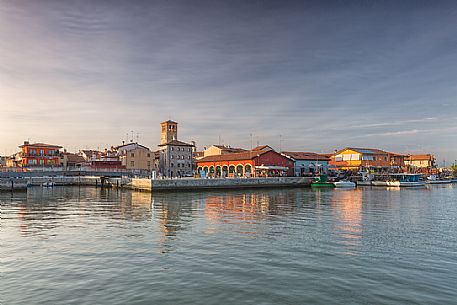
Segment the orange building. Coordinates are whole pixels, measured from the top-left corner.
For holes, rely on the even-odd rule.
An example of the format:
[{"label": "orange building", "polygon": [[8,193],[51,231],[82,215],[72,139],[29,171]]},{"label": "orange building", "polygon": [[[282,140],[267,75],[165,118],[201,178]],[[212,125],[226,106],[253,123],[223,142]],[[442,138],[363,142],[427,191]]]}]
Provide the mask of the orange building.
[{"label": "orange building", "polygon": [[382,150],[369,148],[354,148],[348,147],[336,152],[335,154],[331,155],[329,165],[331,167],[343,170],[356,170],[358,171],[364,168],[376,170],[399,169],[404,167],[404,156],[399,154],[387,152]]},{"label": "orange building", "polygon": [[270,149],[263,149],[263,147],[259,147],[249,151],[234,153],[230,153],[205,157],[196,161],[198,173],[205,172],[205,175],[213,177],[248,177],[271,176],[294,176],[294,162],[293,160]]},{"label": "orange building", "polygon": [[40,167],[45,167],[60,166],[60,152],[61,146],[39,143],[31,144],[26,140],[23,145],[18,147],[21,148],[21,152],[16,155],[16,164],[21,167],[31,167],[35,166]]}]

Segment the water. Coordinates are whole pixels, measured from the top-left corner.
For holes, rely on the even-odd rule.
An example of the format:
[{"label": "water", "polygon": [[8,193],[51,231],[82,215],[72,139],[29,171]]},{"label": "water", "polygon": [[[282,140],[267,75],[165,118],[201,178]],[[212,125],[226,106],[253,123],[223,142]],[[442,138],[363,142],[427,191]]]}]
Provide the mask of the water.
[{"label": "water", "polygon": [[255,190],[192,193],[188,192],[155,194],[90,188],[60,188],[48,189],[34,188],[28,193],[1,193],[0,304],[274,304],[457,304],[457,186],[449,185],[418,189],[370,189],[318,191],[307,189]]}]

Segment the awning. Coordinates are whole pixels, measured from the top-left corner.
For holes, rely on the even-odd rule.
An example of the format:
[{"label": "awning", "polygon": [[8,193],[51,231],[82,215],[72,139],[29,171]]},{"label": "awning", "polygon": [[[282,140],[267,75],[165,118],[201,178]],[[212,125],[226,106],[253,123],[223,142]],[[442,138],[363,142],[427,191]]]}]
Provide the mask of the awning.
[{"label": "awning", "polygon": [[263,165],[259,166],[255,166],[256,169],[263,170],[283,170],[285,171],[289,169],[288,167],[276,166],[266,166]]}]

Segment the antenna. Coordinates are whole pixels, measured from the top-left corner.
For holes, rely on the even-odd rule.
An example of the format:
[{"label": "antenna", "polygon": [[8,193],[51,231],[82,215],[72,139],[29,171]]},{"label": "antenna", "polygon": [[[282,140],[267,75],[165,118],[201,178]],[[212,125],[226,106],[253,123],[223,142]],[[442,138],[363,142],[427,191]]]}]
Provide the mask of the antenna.
[{"label": "antenna", "polygon": [[283,151],[282,150],[282,136],[280,133],[279,138],[279,152]]},{"label": "antenna", "polygon": [[131,138],[130,142],[133,142],[134,137],[134,133],[132,129],[131,134]]}]

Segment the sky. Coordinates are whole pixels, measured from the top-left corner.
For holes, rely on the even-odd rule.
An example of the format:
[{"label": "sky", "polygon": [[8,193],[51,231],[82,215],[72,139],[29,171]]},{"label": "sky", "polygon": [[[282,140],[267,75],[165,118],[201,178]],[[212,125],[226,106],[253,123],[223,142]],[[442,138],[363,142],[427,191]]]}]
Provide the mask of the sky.
[{"label": "sky", "polygon": [[0,8],[0,155],[13,154],[24,140],[63,145],[69,152],[87,148],[103,148],[133,139],[156,150],[160,140],[160,122],[170,119],[179,122],[179,140],[188,141],[195,140],[199,149],[218,143],[247,148],[257,144],[268,144],[276,149],[302,151],[329,152],[349,146],[378,148],[401,153],[435,153],[440,161],[453,162],[457,157],[457,3],[441,1],[183,1],[63,1],[1,0]]}]

